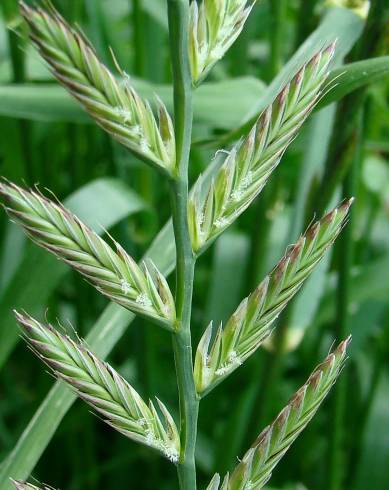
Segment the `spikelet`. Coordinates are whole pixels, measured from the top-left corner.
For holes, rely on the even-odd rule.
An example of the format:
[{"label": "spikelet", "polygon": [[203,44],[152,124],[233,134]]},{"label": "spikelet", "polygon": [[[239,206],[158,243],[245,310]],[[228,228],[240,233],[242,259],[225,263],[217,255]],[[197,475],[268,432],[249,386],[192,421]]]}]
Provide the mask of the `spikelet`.
[{"label": "spikelet", "polygon": [[261,115],[247,137],[232,148],[209,188],[204,190],[201,175],[196,183],[190,197],[188,215],[193,250],[198,253],[204,249],[238,217],[251,203],[264,187],[272,172],[276,168],[288,146],[296,136],[301,126],[321,96],[323,85],[328,75],[328,68],[336,46],[332,44],[327,48],[317,53],[282,90],[276,99]]},{"label": "spikelet", "polygon": [[11,183],[0,183],[0,194],[6,202],[5,208],[12,220],[21,225],[28,236],[36,243],[54,254],[79,272],[100,292],[111,300],[136,313],[152,318],[165,328],[172,329],[175,318],[174,300],[166,280],[151,261],[143,262],[140,268],[120,245],[115,242],[116,252],[100,237],[60,204],[54,203],[35,191],[26,190]]},{"label": "spikelet", "polygon": [[[297,391],[288,404],[280,413],[271,425],[265,428],[230,475],[226,475],[220,490],[260,490],[270,479],[274,468],[282,458],[296,439],[305,428],[312,418],[336,381],[343,367],[350,338],[339,344],[336,350],[327,357],[315,370],[304,385]],[[219,475],[215,475],[207,489],[208,490],[219,490],[220,480]]]},{"label": "spikelet", "polygon": [[298,291],[311,272],[340,232],[345,222],[352,200],[349,200],[328,214],[310,227],[306,233],[292,246],[287,251],[285,255],[272,272],[265,278],[251,295],[243,300],[224,328],[220,326],[212,341],[212,322],[200,340],[196,353],[194,373],[197,392],[204,395],[208,392],[244,362],[261,344],[270,334],[273,323],[284,308]]},{"label": "spikelet", "polygon": [[142,100],[128,82],[128,77],[120,70],[120,74],[125,78],[121,84],[99,60],[93,48],[84,35],[72,28],[67,23],[53,7],[46,11],[40,8],[32,8],[21,2],[21,12],[31,30],[30,38],[56,78],[96,121],[104,129],[116,140],[158,168],[171,174],[175,166],[175,141],[172,121],[164,105],[159,100],[159,124],[155,119],[149,103]]},{"label": "spikelet", "polygon": [[193,0],[190,5],[189,42],[189,55],[193,84],[198,84],[208,73],[216,62],[223,57],[226,52],[235,41],[241,32],[254,4],[256,0],[202,0],[199,6],[196,0]]},{"label": "spikelet", "polygon": [[229,475],[227,474],[220,488],[221,479],[219,474],[215,474],[211,481],[206,490],[228,490],[228,481]]},{"label": "spikelet", "polygon": [[51,368],[56,376],[67,383],[74,390],[78,396],[95,409],[102,416],[106,423],[127,437],[133,440],[157,450],[174,463],[178,462],[180,444],[178,432],[172,417],[163,403],[157,399],[158,407],[164,419],[161,419],[153,403],[146,404],[132,386],[108,364],[100,360],[85,346],[74,341],[56,330],[50,325],[43,325],[31,317],[16,312],[16,317],[22,329],[24,337],[36,355]]},{"label": "spikelet", "polygon": [[41,486],[37,486],[23,481],[11,479],[11,481],[17,490],[54,490],[53,488],[46,485]]}]

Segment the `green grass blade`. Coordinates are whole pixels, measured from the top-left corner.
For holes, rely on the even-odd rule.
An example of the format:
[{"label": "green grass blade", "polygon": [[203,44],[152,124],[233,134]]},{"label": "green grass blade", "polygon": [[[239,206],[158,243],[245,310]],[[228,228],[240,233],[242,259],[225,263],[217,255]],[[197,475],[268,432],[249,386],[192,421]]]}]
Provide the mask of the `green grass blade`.
[{"label": "green grass blade", "polygon": [[[27,84],[19,85],[0,85],[0,115],[13,118],[20,117],[36,121],[49,122],[93,123],[92,119],[88,116],[66,92],[63,88],[57,85],[43,83],[38,85]],[[265,89],[264,83],[250,76],[233,79],[207,83],[203,84],[196,92],[194,96],[194,112],[195,120],[225,129],[231,129],[239,125],[252,106],[258,101]],[[152,84],[143,80],[131,78],[135,88],[142,97],[153,101],[155,92],[166,105],[168,109],[172,108],[171,86]]]},{"label": "green grass blade", "polygon": [[354,91],[365,86],[382,80],[389,76],[389,56],[380,56],[382,57],[373,58],[355,62],[346,65],[332,71],[327,82],[328,91],[318,105],[318,109],[331,103],[339,100]]}]

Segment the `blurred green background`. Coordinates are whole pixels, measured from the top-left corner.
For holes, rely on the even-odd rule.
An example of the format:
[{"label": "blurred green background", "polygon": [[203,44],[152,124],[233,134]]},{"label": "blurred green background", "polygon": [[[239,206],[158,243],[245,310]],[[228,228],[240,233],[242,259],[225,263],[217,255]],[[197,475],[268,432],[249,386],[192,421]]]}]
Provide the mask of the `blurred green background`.
[{"label": "blurred green background", "polygon": [[[249,293],[312,219],[348,195],[357,197],[351,220],[335,247],[280,319],[276,342],[261,350],[202,403],[197,454],[200,488],[204,488],[215,471],[226,473],[329,350],[334,340],[352,333],[353,340],[348,363],[338,387],[274,473],[270,487],[276,489],[348,490],[385,489],[389,487],[389,259],[389,110],[388,59],[383,57],[379,77],[368,73],[370,83],[312,114],[265,189],[250,209],[217,242],[197,263],[192,329],[195,345],[210,320],[219,323],[231,314],[243,296]],[[0,462],[0,490],[8,490],[9,467],[65,490],[131,488],[163,490],[177,488],[175,470],[157,455],[113,432],[77,400],[54,431],[67,400],[58,396],[29,427],[27,440],[21,435],[54,382],[20,340],[11,309],[17,306],[41,318],[58,319],[68,328],[74,327],[82,337],[87,335],[108,303],[77,275],[37,248],[1,212],[0,219]],[[0,174],[16,183],[48,189],[101,234],[105,227],[136,259],[141,257],[170,216],[167,188],[158,176],[95,126],[54,80],[26,39],[26,32],[14,0],[0,0]],[[337,65],[389,54],[389,1],[372,1],[372,13],[366,22],[362,10],[338,7],[333,4],[355,7],[367,2],[304,0],[259,0],[240,38],[196,94],[194,137],[190,171],[192,180],[207,167],[219,147],[227,147],[244,121],[257,112],[308,55],[337,37],[338,41]],[[102,60],[113,69],[110,47],[140,93],[151,100],[156,92],[171,106],[171,82],[165,0],[54,0],[54,4],[68,20],[78,24],[94,44]],[[173,411],[178,409],[170,336],[138,318],[127,328],[123,320],[108,359],[146,397],[161,397]],[[166,236],[155,250],[171,271],[171,236]],[[290,66],[284,64],[308,38]]]}]

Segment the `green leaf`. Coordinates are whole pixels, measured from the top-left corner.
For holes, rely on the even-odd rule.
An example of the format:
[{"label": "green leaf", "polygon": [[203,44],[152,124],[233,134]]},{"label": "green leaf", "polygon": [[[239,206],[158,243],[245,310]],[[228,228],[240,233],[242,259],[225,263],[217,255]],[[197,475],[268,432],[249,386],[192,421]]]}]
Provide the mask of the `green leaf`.
[{"label": "green leaf", "polygon": [[332,71],[327,82],[329,89],[318,105],[317,110],[342,98],[351,92],[370,84],[377,82],[384,79],[389,76],[389,56],[383,56],[381,57],[364,60],[348,64]]},{"label": "green leaf", "polygon": [[[24,118],[36,121],[49,122],[61,122],[92,123],[93,121],[61,86],[50,84],[41,84],[37,85],[26,84],[22,85],[0,85],[0,115],[15,118]],[[196,121],[226,129],[230,129],[239,124],[255,102],[261,97],[265,86],[262,82],[252,77],[244,77],[236,79],[204,84],[196,92],[194,98],[194,112]],[[135,88],[143,98],[153,101],[155,92],[161,98],[168,108],[172,111],[172,88],[168,85],[154,85],[143,80],[130,78]]]},{"label": "green leaf", "polygon": [[210,82],[202,84],[196,91],[194,95],[194,116],[196,121],[201,122],[224,129],[231,129],[240,124],[255,103],[261,98],[265,91],[266,85],[261,81],[252,77],[247,76],[218,82]]},{"label": "green leaf", "polygon": [[60,86],[50,84],[34,85],[22,84],[24,85],[0,85],[0,114],[7,117],[31,119],[31,120],[47,122],[71,122],[82,123],[89,122],[90,118]]},{"label": "green leaf", "polygon": [[[0,332],[0,367],[4,364],[18,340],[18,333],[12,311],[14,307],[28,310],[30,314],[36,315],[41,313],[51,293],[69,269],[45,251],[29,243],[26,247],[23,257],[11,280],[3,292],[0,302],[0,314],[2,321]],[[121,182],[112,178],[105,178],[94,181],[77,191],[64,201],[64,204],[82,220],[94,227],[98,234],[103,234],[103,228],[108,229],[125,217],[140,211],[146,207],[139,197]],[[94,199],[97,194],[99,199]]]},{"label": "green leaf", "polygon": [[[75,214],[86,224],[101,233],[103,228],[111,227],[116,223],[128,216],[145,209],[145,204],[140,197],[121,181],[115,178],[107,178],[109,177],[96,180],[84,186],[73,193],[64,201],[64,205]],[[97,195],[100,199],[95,199]]]}]

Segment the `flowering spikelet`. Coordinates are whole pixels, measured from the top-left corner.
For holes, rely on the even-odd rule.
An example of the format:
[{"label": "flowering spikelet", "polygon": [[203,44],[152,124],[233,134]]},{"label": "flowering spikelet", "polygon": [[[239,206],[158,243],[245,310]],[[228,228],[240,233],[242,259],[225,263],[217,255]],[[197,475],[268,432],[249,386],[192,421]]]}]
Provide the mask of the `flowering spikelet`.
[{"label": "flowering spikelet", "polygon": [[26,190],[11,183],[0,183],[0,194],[6,202],[5,207],[10,217],[23,228],[29,237],[36,243],[54,254],[79,272],[104,295],[128,309],[144,316],[153,318],[164,327],[171,329],[175,318],[174,300],[166,280],[151,261],[143,262],[140,268],[118,243],[114,242],[116,248],[116,252],[100,237],[60,204],[50,201],[36,191]]},{"label": "flowering spikelet", "polygon": [[82,399],[96,410],[109,425],[127,437],[157,450],[174,463],[178,462],[179,448],[179,435],[173,419],[162,402],[157,399],[160,412],[163,416],[162,420],[151,400],[148,406],[131,385],[108,364],[100,360],[82,344],[77,343],[68,337],[60,333],[50,325],[44,325],[29,316],[16,313],[16,317],[22,329],[24,337],[36,355],[50,367],[58,378],[64,380],[76,393]]},{"label": "flowering spikelet", "polygon": [[222,57],[237,38],[241,32],[253,6],[256,0],[202,0],[199,6],[196,0],[192,0],[190,7],[189,46],[189,54],[193,83],[198,84],[207,74],[215,63]]},{"label": "flowering spikelet", "polygon": [[32,8],[21,2],[21,12],[31,29],[30,38],[56,78],[96,121],[103,128],[119,142],[153,164],[158,168],[171,173],[175,165],[175,145],[172,121],[164,105],[159,100],[159,124],[158,124],[148,103],[143,101],[131,86],[127,82],[119,83],[105,65],[100,62],[92,46],[81,33],[71,28],[53,7],[46,11],[40,8]]},{"label": "flowering spikelet", "polygon": [[260,284],[252,294],[243,300],[224,328],[219,327],[212,342],[212,324],[208,327],[200,341],[196,354],[194,373],[198,393],[204,395],[220,382],[240,365],[253,353],[270,334],[272,325],[278,316],[299,289],[341,231],[346,219],[351,202],[351,199],[335,209],[310,227],[304,235],[300,237],[296,244],[290,247],[283,258],[273,270]]},{"label": "flowering spikelet", "polygon": [[328,75],[328,68],[334,52],[335,45],[334,44],[317,53],[282,90],[274,102],[262,113],[246,138],[235,145],[227,155],[224,162],[207,192],[204,192],[201,176],[197,181],[190,197],[188,214],[193,250],[198,253],[205,248],[246,209],[260,192],[279,163],[285,151],[297,134],[301,126],[321,96],[323,85]]},{"label": "flowering spikelet", "polygon": [[[221,479],[219,474],[215,474],[213,477],[206,490],[219,490],[220,486]],[[225,487],[223,486],[220,488],[224,489]]]},{"label": "flowering spikelet", "polygon": [[271,424],[263,430],[231,474],[226,476],[220,488],[220,475],[215,475],[206,490],[247,490],[260,490],[270,479],[274,468],[313,417],[339,376],[345,361],[346,351],[350,337],[339,345],[315,370],[304,385],[297,391],[288,404]]}]

